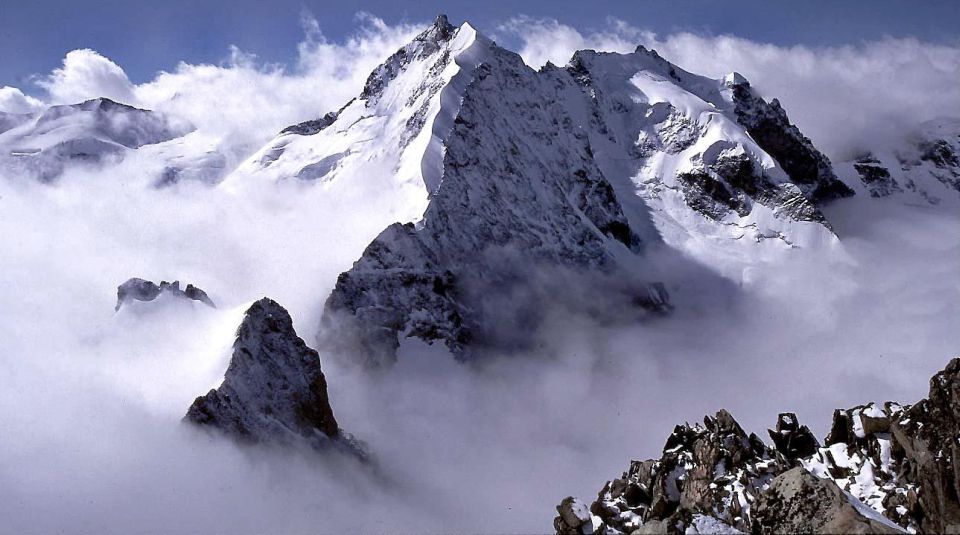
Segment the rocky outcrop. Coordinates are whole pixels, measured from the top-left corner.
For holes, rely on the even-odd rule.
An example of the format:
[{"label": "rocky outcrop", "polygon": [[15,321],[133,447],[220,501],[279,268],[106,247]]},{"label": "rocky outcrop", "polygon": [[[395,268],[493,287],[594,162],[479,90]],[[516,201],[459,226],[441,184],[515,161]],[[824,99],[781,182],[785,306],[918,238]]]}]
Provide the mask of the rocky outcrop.
[{"label": "rocky outcrop", "polygon": [[921,134],[918,142],[919,156],[918,160],[907,161],[902,164],[906,167],[918,167],[924,170],[945,186],[960,193],[960,119],[942,119],[928,122],[923,125]]},{"label": "rocky outcrop", "polygon": [[792,413],[783,413],[779,415],[775,430],[768,430],[776,451],[784,465],[796,465],[800,460],[814,454],[820,446],[819,442],[807,426],[799,424],[796,414]]},{"label": "rocky outcrop", "polygon": [[554,528],[559,535],[580,535],[593,533],[592,516],[588,506],[576,498],[568,497],[563,500],[557,507],[558,516],[554,520]]},{"label": "rocky outcrop", "polygon": [[287,127],[282,130],[280,134],[314,135],[330,125],[337,119],[337,113],[331,112],[318,119],[310,120]]},{"label": "rocky outcrop", "polygon": [[186,289],[180,289],[180,281],[169,282],[163,281],[158,285],[150,281],[138,278],[131,278],[119,286],[117,293],[118,297],[115,310],[119,311],[123,306],[133,301],[139,301],[143,302],[152,301],[164,295],[168,295],[172,298],[187,299],[200,302],[216,309],[213,302],[204,291],[191,284],[187,284]]},{"label": "rocky outcrop", "polygon": [[742,76],[735,73],[727,78],[727,84],[732,90],[737,119],[763,149],[775,159],[806,196],[816,203],[853,195],[853,191],[835,176],[829,159],[814,147],[811,141],[792,124],[777,98],[768,103],[759,96]]},{"label": "rocky outcrop", "polygon": [[915,505],[920,531],[945,533],[960,531],[960,440],[960,359],[954,359],[946,368],[931,379],[929,397],[913,406],[906,409],[890,422],[891,441],[898,447],[894,451],[898,453],[902,447],[901,478],[917,487],[917,501]]},{"label": "rocky outcrop", "polygon": [[859,176],[861,181],[868,190],[872,197],[886,197],[903,190],[897,181],[891,177],[889,170],[882,165],[880,161],[869,155],[856,159],[856,161],[853,165]]},{"label": "rocky outcrop", "polygon": [[910,407],[888,402],[881,407],[870,404],[835,411],[831,428],[823,446],[792,412],[780,414],[775,430],[768,431],[775,445],[772,449],[753,434],[747,435],[726,410],[705,419],[703,425],[678,425],[667,441],[660,459],[632,462],[628,471],[617,479],[607,482],[590,508],[589,522],[582,514],[582,503],[569,497],[559,506],[555,527],[558,533],[641,533],[698,533],[708,523],[712,532],[793,533],[883,533],[914,532],[947,533],[960,529],[960,471],[957,467],[960,438],[960,359],[955,359],[931,379],[929,397]]},{"label": "rocky outcrop", "polygon": [[739,531],[750,531],[750,508],[770,480],[783,469],[775,453],[754,434],[748,435],[728,412],[720,411],[713,417],[705,417],[702,425],[678,425],[667,440],[660,459],[631,463],[629,470],[620,478],[607,483],[589,509],[600,521],[601,533],[631,533],[651,523],[674,530],[678,526],[689,526],[696,515],[707,515]]},{"label": "rocky outcrop", "polygon": [[754,521],[753,532],[766,534],[797,533],[859,534],[884,534],[903,533],[902,530],[874,517],[875,513],[865,513],[864,508],[829,480],[818,478],[802,468],[797,467],[787,471],[773,479],[770,484],[760,496],[754,508]]},{"label": "rocky outcrop", "polygon": [[902,144],[860,154],[852,161],[839,164],[837,170],[849,184],[863,188],[872,198],[902,198],[911,203],[921,202],[936,205],[944,203],[955,205],[960,201],[960,119],[950,118],[940,118],[923,123],[907,135]]},{"label": "rocky outcrop", "polygon": [[263,298],[249,307],[238,329],[230,363],[221,385],[195,400],[184,418],[185,422],[222,433],[241,443],[294,445],[305,444],[316,449],[338,448],[364,457],[363,449],[358,442],[339,428],[329,401],[326,381],[317,352],[307,346],[294,330],[291,317],[283,307],[269,298]]}]

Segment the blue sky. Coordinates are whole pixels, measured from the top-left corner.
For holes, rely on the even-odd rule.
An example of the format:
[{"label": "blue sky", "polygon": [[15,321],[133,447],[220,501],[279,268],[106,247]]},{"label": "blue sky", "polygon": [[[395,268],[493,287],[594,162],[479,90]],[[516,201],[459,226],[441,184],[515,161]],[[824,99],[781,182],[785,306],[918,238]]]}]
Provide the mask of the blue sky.
[{"label": "blue sky", "polygon": [[31,90],[30,75],[48,72],[59,65],[66,51],[79,48],[93,48],[120,64],[135,83],[148,80],[159,70],[172,70],[179,61],[218,63],[225,57],[231,44],[258,55],[262,61],[289,63],[296,57],[296,44],[304,37],[299,24],[301,10],[307,9],[316,17],[326,38],[337,41],[355,29],[357,11],[367,11],[390,23],[430,20],[439,12],[447,13],[453,23],[469,20],[482,31],[492,31],[498,23],[519,14],[551,18],[581,30],[600,30],[610,16],[661,34],[684,30],[706,35],[729,34],[780,45],[833,45],[874,40],[885,36],[916,37],[924,41],[957,43],[960,1],[784,2],[639,1],[452,1],[370,0],[354,4],[308,0],[211,0],[207,1],[169,0],[162,2],[110,0],[50,0],[18,1],[4,0],[0,13],[0,46],[4,60],[0,64],[0,84]]}]

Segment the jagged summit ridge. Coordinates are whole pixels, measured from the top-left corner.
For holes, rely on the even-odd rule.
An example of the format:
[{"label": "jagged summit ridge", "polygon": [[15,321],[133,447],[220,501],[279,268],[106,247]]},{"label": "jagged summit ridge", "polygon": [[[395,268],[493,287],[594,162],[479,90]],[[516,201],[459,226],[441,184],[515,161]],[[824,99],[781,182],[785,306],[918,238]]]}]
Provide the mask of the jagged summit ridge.
[{"label": "jagged summit ridge", "polygon": [[446,15],[440,14],[431,26],[417,36],[409,43],[392,55],[383,63],[371,72],[365,83],[360,99],[366,101],[368,105],[375,104],[385,87],[411,62],[425,57],[438,51],[458,34],[460,29],[473,30],[467,23],[459,29],[449,23]]},{"label": "jagged summit ridge", "polygon": [[755,435],[747,435],[726,410],[704,419],[703,425],[678,425],[665,444],[661,458],[632,463],[621,478],[608,481],[590,506],[569,496],[559,504],[554,526],[559,534],[575,533],[696,532],[705,526],[718,533],[948,533],[960,520],[960,481],[956,469],[960,431],[960,358],[955,358],[931,379],[929,397],[910,407],[888,402],[881,407],[872,403],[834,412],[832,426],[822,445],[792,412],[779,415],[776,429],[768,431],[775,445],[771,448]]}]

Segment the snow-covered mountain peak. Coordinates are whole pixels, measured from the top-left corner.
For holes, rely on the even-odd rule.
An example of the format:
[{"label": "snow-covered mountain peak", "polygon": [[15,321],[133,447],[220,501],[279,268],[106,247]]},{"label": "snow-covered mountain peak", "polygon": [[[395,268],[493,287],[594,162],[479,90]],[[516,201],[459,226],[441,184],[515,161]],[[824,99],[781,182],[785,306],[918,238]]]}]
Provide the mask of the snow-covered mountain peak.
[{"label": "snow-covered mountain peak", "polygon": [[37,115],[17,116],[14,124],[0,133],[0,166],[14,174],[22,174],[49,181],[59,176],[68,165],[96,165],[121,161],[129,151],[179,138],[193,130],[193,126],[156,112],[137,108],[102,97],[75,104],[51,106]]},{"label": "snow-covered mountain peak", "polygon": [[[344,200],[361,199],[370,206],[369,217],[386,228],[338,283],[327,304],[328,311],[358,320],[362,341],[376,362],[390,361],[400,332],[430,340],[442,339],[454,351],[466,355],[466,346],[481,338],[497,339],[483,324],[491,296],[467,294],[524,275],[508,271],[538,263],[549,269],[614,273],[637,261],[647,243],[662,242],[698,255],[703,239],[731,248],[777,250],[831,243],[836,239],[817,204],[851,193],[833,174],[829,160],[790,122],[779,103],[765,101],[740,77],[717,80],[687,72],[642,46],[627,54],[579,50],[564,68],[549,65],[535,72],[516,54],[498,46],[467,24],[455,28],[443,16],[372,72],[362,93],[338,112],[288,128],[246,162],[230,182],[296,179],[314,185],[316,194]],[[624,275],[620,295],[635,295],[634,304],[660,310],[666,306],[666,293]]]},{"label": "snow-covered mountain peak", "polygon": [[[458,28],[450,24],[446,16],[441,14],[430,27],[418,35],[409,43],[392,55],[369,75],[359,99],[366,101],[368,106],[378,103],[386,88],[397,78],[404,75],[424,74],[415,64],[422,62],[429,63],[431,67],[436,66],[436,58],[430,58],[437,54],[454,58],[471,47],[479,39],[490,45],[489,40],[479,35],[475,29],[466,22]],[[437,69],[426,74],[437,74],[441,71]]]},{"label": "snow-covered mountain peak", "polygon": [[434,24],[388,58],[370,74],[360,95],[337,112],[284,129],[278,137],[247,160],[229,183],[237,184],[248,178],[280,180],[291,178],[322,183],[326,189],[343,192],[332,195],[375,196],[386,200],[383,225],[398,221],[418,221],[426,208],[429,197],[439,187],[445,141],[458,111],[464,90],[473,80],[477,67],[494,56],[497,46],[467,23],[455,28],[441,15]]}]

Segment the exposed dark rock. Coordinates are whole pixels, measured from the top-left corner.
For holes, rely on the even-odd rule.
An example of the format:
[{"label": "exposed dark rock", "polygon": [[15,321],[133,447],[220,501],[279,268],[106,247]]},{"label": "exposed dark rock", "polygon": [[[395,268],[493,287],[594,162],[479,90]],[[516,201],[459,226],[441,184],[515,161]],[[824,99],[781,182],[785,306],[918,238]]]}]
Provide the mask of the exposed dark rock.
[{"label": "exposed dark rock", "polygon": [[119,311],[122,306],[131,301],[152,301],[163,295],[169,295],[173,297],[193,300],[201,302],[211,307],[216,308],[213,302],[204,291],[188,283],[185,289],[180,289],[180,281],[169,282],[163,281],[158,285],[150,281],[138,278],[131,278],[118,287],[118,297],[115,310]]},{"label": "exposed dark rock", "polygon": [[743,200],[733,195],[722,182],[714,178],[706,170],[698,170],[678,174],[677,178],[683,190],[686,202],[695,210],[715,220],[720,220],[731,210],[742,216],[749,214],[750,210]]},{"label": "exposed dark rock", "polygon": [[819,442],[806,425],[800,425],[795,413],[781,413],[778,418],[776,429],[768,431],[777,451],[786,460],[788,465],[794,465],[801,459],[814,454],[820,446]]},{"label": "exposed dark rock", "polygon": [[836,177],[826,156],[819,152],[789,119],[776,98],[768,103],[756,94],[745,79],[738,77],[730,82],[738,120],[747,130],[762,149],[774,157],[790,178],[810,200],[817,204],[834,199],[853,195],[853,191]]},{"label": "exposed dark rock", "polygon": [[248,309],[238,329],[229,366],[219,387],[196,399],[183,420],[198,426],[215,430],[243,443],[305,444],[318,449],[335,447],[364,456],[358,443],[340,430],[329,401],[326,381],[317,352],[307,346],[294,330],[291,317],[285,309],[271,299],[263,298]]},{"label": "exposed dark rock", "polygon": [[318,119],[310,120],[287,127],[282,130],[280,134],[286,134],[290,133],[300,135],[313,135],[319,132],[334,122],[339,114],[331,112]]},{"label": "exposed dark rock", "polygon": [[557,533],[561,535],[588,535],[593,533],[591,515],[588,507],[583,503],[576,499],[571,497],[566,497],[557,508],[558,515],[554,520],[554,527]]},{"label": "exposed dark rock", "polygon": [[919,509],[923,512],[918,526],[922,532],[941,533],[960,531],[960,457],[958,445],[960,441],[960,359],[953,359],[945,369],[935,375],[930,382],[929,397],[909,408],[891,422],[892,437],[903,450],[904,458],[901,470],[904,477],[918,486]]},{"label": "exposed dark rock", "polygon": [[[392,363],[399,344],[398,333],[409,328],[409,334],[427,341],[442,340],[455,355],[461,356],[472,335],[470,327],[464,319],[470,312],[461,302],[455,275],[441,267],[436,255],[422,242],[413,225],[394,224],[389,227],[367,248],[351,270],[339,275],[335,289],[325,304],[324,329],[332,334],[327,344],[355,345],[359,354],[365,355],[365,366],[379,366]],[[358,334],[355,340],[345,338],[354,333]]]},{"label": "exposed dark rock", "polygon": [[713,417],[705,417],[703,425],[678,425],[665,444],[662,457],[658,460],[631,463],[630,469],[619,479],[606,483],[590,510],[602,521],[601,533],[630,533],[642,527],[648,531],[666,526],[671,533],[690,525],[696,515],[712,517],[742,531],[749,530],[749,506],[780,468],[774,452],[755,435],[747,435],[727,411],[720,411]]},{"label": "exposed dark rock", "polygon": [[885,197],[897,192],[903,191],[898,182],[892,178],[888,169],[882,166],[880,162],[874,158],[867,156],[859,159],[854,163],[854,167],[860,177],[861,181],[868,189],[872,197]]},{"label": "exposed dark rock", "polygon": [[589,508],[601,533],[612,534],[646,532],[685,533],[709,525],[711,531],[734,530],[757,533],[897,533],[901,532],[950,533],[960,529],[960,472],[957,463],[960,446],[960,359],[955,359],[931,379],[930,396],[909,408],[888,401],[882,408],[872,404],[834,411],[832,428],[822,448],[807,427],[800,425],[794,413],[781,413],[775,430],[768,431],[776,447],[772,451],[755,435],[747,435],[725,410],[705,420],[704,426],[677,426],[667,442],[660,460],[633,461],[628,472],[605,485]]},{"label": "exposed dark rock", "polygon": [[937,167],[943,169],[953,168],[954,169],[960,168],[960,155],[958,155],[950,143],[942,139],[928,141],[921,144],[922,153],[919,159],[931,162]]}]

